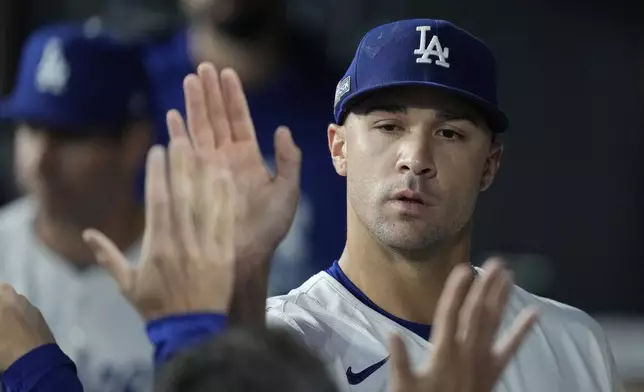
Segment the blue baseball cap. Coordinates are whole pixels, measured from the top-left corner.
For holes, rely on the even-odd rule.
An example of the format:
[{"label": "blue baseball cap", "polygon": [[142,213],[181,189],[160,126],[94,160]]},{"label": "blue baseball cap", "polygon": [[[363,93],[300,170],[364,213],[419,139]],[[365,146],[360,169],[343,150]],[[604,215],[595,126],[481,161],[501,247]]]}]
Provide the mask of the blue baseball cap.
[{"label": "blue baseball cap", "polygon": [[148,106],[146,96],[146,78],[138,48],[118,41],[101,28],[100,21],[92,20],[85,23],[67,23],[44,27],[32,33],[23,47],[16,83],[11,95],[0,102],[0,120],[33,122],[38,124],[65,128],[69,130],[80,130],[88,126],[96,126],[106,130],[115,130],[129,121],[148,117]]},{"label": "blue baseball cap", "polygon": [[445,20],[421,19],[399,21],[379,26],[366,33],[359,45],[353,59],[344,76],[337,85],[334,106],[335,121],[339,124],[343,122],[352,104],[357,102],[367,94],[385,88],[400,86],[427,86],[450,92],[468,101],[481,111],[492,131],[501,132],[507,128],[508,120],[498,105],[496,83],[496,59],[486,44],[466,31]]}]

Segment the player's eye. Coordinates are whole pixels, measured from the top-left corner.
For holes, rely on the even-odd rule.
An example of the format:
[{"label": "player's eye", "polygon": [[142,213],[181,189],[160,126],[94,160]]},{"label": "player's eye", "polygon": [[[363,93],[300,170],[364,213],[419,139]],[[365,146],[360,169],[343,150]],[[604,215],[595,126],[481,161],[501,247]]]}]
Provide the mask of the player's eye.
[{"label": "player's eye", "polygon": [[439,130],[438,129],[437,135],[443,138],[450,140],[459,140],[463,139],[463,135],[462,135],[455,130],[448,128],[444,128]]},{"label": "player's eye", "polygon": [[394,123],[379,123],[375,125],[375,128],[385,133],[393,133],[398,131],[402,128],[400,126]]}]

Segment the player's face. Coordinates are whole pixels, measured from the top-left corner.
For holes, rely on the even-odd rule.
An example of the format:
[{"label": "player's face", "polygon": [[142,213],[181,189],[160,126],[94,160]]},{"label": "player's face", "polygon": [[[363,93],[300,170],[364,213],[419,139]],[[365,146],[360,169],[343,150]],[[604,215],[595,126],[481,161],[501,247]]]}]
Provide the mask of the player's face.
[{"label": "player's face", "polygon": [[123,192],[125,181],[132,181],[134,175],[132,161],[127,155],[121,140],[97,136],[79,136],[74,133],[23,124],[17,128],[15,143],[15,168],[17,179],[24,189],[38,201],[41,211],[50,218],[62,222],[81,224],[89,223],[103,214],[108,214],[118,192]]},{"label": "player's face", "polygon": [[347,177],[348,209],[382,244],[401,251],[420,252],[465,232],[468,228],[479,192],[487,188],[497,172],[502,148],[493,142],[492,136],[475,110],[451,95],[433,89],[416,87],[387,90],[373,95],[356,107],[341,127],[330,126],[330,145],[336,170]]}]

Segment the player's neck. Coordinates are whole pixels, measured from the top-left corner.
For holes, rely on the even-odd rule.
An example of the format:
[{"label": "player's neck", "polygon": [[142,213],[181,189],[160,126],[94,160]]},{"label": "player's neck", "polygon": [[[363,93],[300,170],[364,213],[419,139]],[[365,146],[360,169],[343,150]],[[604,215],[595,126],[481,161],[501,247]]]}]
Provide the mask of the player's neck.
[{"label": "player's neck", "polygon": [[[82,238],[82,233],[85,225],[54,218],[41,211],[37,214],[34,224],[35,233],[42,243],[55,253],[75,267],[81,269],[95,264],[95,259],[91,250],[87,247]],[[128,205],[117,208],[111,208],[110,212],[88,225],[103,232],[109,238],[113,241],[118,248],[124,251],[141,239],[145,223],[143,207],[135,203],[128,203]]]},{"label": "player's neck", "polygon": [[406,320],[426,324],[432,324],[435,309],[445,282],[453,267],[461,263],[469,262],[470,238],[468,230],[451,242],[438,245],[434,251],[422,259],[411,259],[387,248],[375,240],[361,224],[349,227],[347,244],[340,259],[340,266],[349,279],[372,301],[387,312]]},{"label": "player's neck", "polygon": [[240,40],[221,32],[211,25],[203,24],[196,24],[189,27],[188,44],[190,56],[195,64],[207,61],[212,63],[219,69],[230,67],[236,70],[245,87],[252,87],[263,84],[272,76],[277,68],[281,66],[283,59],[283,33],[277,28],[269,28],[262,34],[257,35],[257,38],[251,41],[247,40]]}]

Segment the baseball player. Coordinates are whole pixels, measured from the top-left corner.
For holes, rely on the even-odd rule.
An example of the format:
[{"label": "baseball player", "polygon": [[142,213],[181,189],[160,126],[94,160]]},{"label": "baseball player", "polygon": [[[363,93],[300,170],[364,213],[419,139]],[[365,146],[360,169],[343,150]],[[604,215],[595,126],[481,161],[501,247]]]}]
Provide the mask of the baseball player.
[{"label": "baseball player", "polygon": [[[392,334],[401,335],[398,347],[407,347],[411,365],[422,367],[428,354],[441,353],[440,334],[432,329],[437,317],[439,297],[452,270],[467,275],[473,213],[479,193],[490,187],[500,166],[503,147],[497,136],[507,128],[507,120],[497,103],[495,57],[482,41],[447,21],[414,18],[379,26],[365,34],[344,77],[338,84],[334,102],[335,123],[328,127],[329,148],[335,170],[347,180],[347,241],[344,251],[331,268],[318,274],[287,295],[268,299],[267,322],[294,330],[324,357],[341,385],[348,391],[378,391],[386,388],[392,376],[387,344]],[[198,153],[225,156],[236,180],[238,191],[246,201],[237,218],[238,269],[235,295],[239,298],[262,294],[262,267],[250,268],[254,262],[261,266],[288,228],[295,202],[290,199],[297,192],[298,150],[283,129],[276,132],[277,174],[272,178],[263,165],[239,81],[229,69],[220,74],[206,64],[186,79],[187,126],[197,144]],[[531,319],[522,309],[536,309],[540,319],[496,384],[496,392],[579,391],[616,392],[623,390],[606,338],[598,324],[582,311],[513,287],[500,322],[500,337],[513,330],[513,320]],[[465,332],[456,342],[486,346],[491,329],[474,329],[472,341]],[[459,323],[467,323],[477,298],[502,298],[502,293],[465,298]],[[473,281],[492,279],[495,293],[507,278],[493,271],[478,271]],[[484,368],[499,359],[485,349],[472,366]],[[173,135],[181,135],[180,121],[175,118]],[[491,379],[483,368],[479,377]],[[450,355],[460,355],[458,345]]]},{"label": "baseball player", "polygon": [[144,324],[119,293],[108,273],[97,267],[92,253],[82,241],[81,232],[89,226],[109,231],[130,261],[138,261],[144,224],[144,212],[137,188],[145,155],[149,148],[151,126],[145,98],[145,74],[136,48],[124,45],[111,38],[93,22],[86,24],[81,22],[46,26],[34,32],[24,46],[14,92],[0,103],[0,118],[15,125],[16,174],[27,194],[0,211],[0,282],[10,283],[42,311],[61,347],[76,363],[86,391],[127,391],[144,390],[152,384],[152,348],[143,330]]}]

